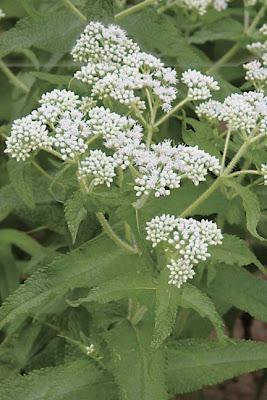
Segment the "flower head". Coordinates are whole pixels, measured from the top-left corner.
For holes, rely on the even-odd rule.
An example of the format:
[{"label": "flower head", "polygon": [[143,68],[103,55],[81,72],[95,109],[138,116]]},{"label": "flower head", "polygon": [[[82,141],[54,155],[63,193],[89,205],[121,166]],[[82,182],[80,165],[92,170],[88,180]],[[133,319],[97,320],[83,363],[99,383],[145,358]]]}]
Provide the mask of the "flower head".
[{"label": "flower head", "polygon": [[223,238],[220,230],[215,223],[207,220],[198,221],[192,218],[186,219],[163,214],[162,216],[154,218],[146,224],[147,240],[151,241],[154,248],[161,243],[165,250],[168,260],[167,268],[170,270],[169,284],[173,284],[179,288],[189,279],[192,279],[195,273],[193,267],[202,261],[205,261],[210,255],[207,248],[211,245],[217,245],[221,244]]},{"label": "flower head", "polygon": [[183,73],[181,79],[184,84],[188,87],[188,97],[192,100],[205,100],[211,97],[211,91],[215,91],[219,89],[218,83],[210,76],[205,75],[198,71],[189,69]]}]

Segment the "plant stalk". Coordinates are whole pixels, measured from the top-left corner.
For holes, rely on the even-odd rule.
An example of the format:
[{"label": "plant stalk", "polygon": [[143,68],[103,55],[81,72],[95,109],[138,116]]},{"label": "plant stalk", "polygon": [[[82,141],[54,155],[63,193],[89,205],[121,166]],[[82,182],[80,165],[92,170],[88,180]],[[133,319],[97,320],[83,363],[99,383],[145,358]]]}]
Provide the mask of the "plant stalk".
[{"label": "plant stalk", "polygon": [[87,20],[87,19],[84,14],[83,14],[74,6],[70,0],[62,0],[63,4],[74,14],[83,22],[86,22]]},{"label": "plant stalk", "polygon": [[154,127],[156,128],[166,121],[166,120],[182,107],[184,105],[189,101],[188,97],[187,97],[180,102],[166,114],[155,123]]},{"label": "plant stalk", "polygon": [[11,83],[16,87],[25,93],[28,94],[30,90],[7,66],[1,58],[0,61],[0,68],[4,74],[8,77]]},{"label": "plant stalk", "polygon": [[140,3],[126,9],[120,12],[115,15],[115,20],[120,20],[127,16],[140,11],[148,6],[153,4],[154,2],[155,4],[155,0],[145,0]]},{"label": "plant stalk", "polygon": [[118,236],[113,230],[106,219],[103,213],[102,212],[98,212],[97,211],[96,216],[103,229],[110,239],[112,239],[119,247],[128,252],[132,254],[138,254],[139,252],[138,248],[135,245],[134,247],[127,243]]}]

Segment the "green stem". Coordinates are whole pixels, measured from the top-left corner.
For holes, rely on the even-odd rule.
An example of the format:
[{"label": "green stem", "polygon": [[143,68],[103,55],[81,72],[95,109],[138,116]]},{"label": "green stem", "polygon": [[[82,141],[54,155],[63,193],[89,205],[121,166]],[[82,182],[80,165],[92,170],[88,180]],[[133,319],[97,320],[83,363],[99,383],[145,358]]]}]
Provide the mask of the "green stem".
[{"label": "green stem", "polygon": [[34,165],[36,169],[40,172],[47,178],[50,180],[51,180],[55,179],[45,171],[36,161],[32,160],[32,165]]},{"label": "green stem", "polygon": [[124,10],[115,15],[115,20],[120,20],[125,17],[132,14],[140,11],[148,6],[153,4],[154,2],[155,4],[155,0],[145,0],[140,3],[131,7],[127,8]]},{"label": "green stem", "polygon": [[225,164],[227,153],[228,148],[231,134],[231,130],[229,128],[227,134],[227,136],[226,137],[224,149],[223,154],[221,165],[221,171],[222,173],[225,167]]},{"label": "green stem", "polygon": [[153,133],[154,131],[153,126],[149,125],[147,131],[146,143],[146,147],[148,150],[152,141]]},{"label": "green stem", "polygon": [[264,4],[256,15],[251,24],[248,30],[247,29],[247,34],[250,35],[251,35],[256,27],[260,20],[264,15],[266,10],[267,4]]},{"label": "green stem", "polygon": [[189,101],[188,97],[187,97],[180,102],[166,114],[155,123],[154,127],[156,128],[166,121],[166,120],[182,107],[184,105]]},{"label": "green stem", "polygon": [[103,229],[110,239],[111,239],[120,247],[130,253],[134,254],[138,254],[139,252],[138,248],[135,245],[134,247],[130,245],[121,239],[113,230],[106,219],[103,213],[102,212],[98,212],[97,211],[96,216]]},{"label": "green stem", "polygon": [[243,174],[261,175],[262,174],[258,171],[254,170],[242,170],[240,171],[239,171],[232,173],[229,175],[228,176],[228,177],[232,177],[239,176]]},{"label": "green stem", "polygon": [[212,73],[216,72],[220,67],[224,65],[236,54],[240,47],[240,43],[237,43],[232,47],[216,62],[215,62],[213,66],[208,69],[207,73],[211,74]]},{"label": "green stem", "polygon": [[3,61],[4,60],[0,59],[0,68],[4,74],[8,77],[11,83],[16,87],[20,89],[25,93],[29,93],[30,89],[11,71]]},{"label": "green stem", "polygon": [[227,177],[231,172],[232,170],[246,151],[249,146],[252,142],[252,140],[250,139],[243,143],[239,150],[225,169],[223,173],[215,180],[211,186],[188,207],[180,214],[180,217],[185,217],[189,216],[192,212],[209,197],[212,195],[215,190],[217,190],[223,180],[223,178]]},{"label": "green stem", "polygon": [[87,18],[74,6],[70,0],[62,0],[63,4],[75,14],[81,21],[86,22],[87,20]]},{"label": "green stem", "polygon": [[61,154],[58,152],[52,149],[48,148],[43,148],[44,151],[48,152],[48,153],[53,155],[61,160],[62,160]]}]

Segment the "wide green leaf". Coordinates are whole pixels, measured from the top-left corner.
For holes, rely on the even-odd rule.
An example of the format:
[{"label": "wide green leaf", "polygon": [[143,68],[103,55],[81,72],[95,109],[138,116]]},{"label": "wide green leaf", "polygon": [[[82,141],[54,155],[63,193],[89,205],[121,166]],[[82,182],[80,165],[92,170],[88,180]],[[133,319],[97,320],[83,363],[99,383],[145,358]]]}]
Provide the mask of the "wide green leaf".
[{"label": "wide green leaf", "polygon": [[173,394],[191,392],[202,388],[209,385],[213,385],[241,374],[255,371],[267,367],[267,344],[248,341],[240,341],[221,343],[217,341],[205,339],[194,339],[192,340],[182,340],[171,343],[168,347],[168,387]]},{"label": "wide green leaf", "polygon": [[33,187],[31,166],[31,162],[22,162],[18,163],[17,161],[13,160],[9,160],[8,165],[8,170],[9,178],[14,190],[16,193],[30,209],[33,209],[35,205],[35,200],[34,198]]}]

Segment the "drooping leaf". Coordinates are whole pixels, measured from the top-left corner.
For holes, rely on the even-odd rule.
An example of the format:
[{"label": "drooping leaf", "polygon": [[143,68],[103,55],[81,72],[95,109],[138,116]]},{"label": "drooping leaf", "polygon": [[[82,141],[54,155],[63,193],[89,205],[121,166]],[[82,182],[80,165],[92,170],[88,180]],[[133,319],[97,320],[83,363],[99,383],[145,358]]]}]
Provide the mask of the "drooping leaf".
[{"label": "drooping leaf", "polygon": [[259,223],[261,213],[260,208],[260,204],[256,194],[246,187],[239,184],[235,181],[227,179],[226,184],[233,189],[236,194],[242,198],[242,202],[246,213],[247,223],[247,228],[250,233],[255,237],[260,240],[267,240],[263,238],[258,234],[257,229],[258,221]]},{"label": "drooping leaf", "polygon": [[267,344],[248,341],[239,341],[223,343],[214,340],[204,339],[191,339],[189,340],[181,340],[173,343],[168,346],[168,387],[173,394],[191,392],[202,388],[209,385],[213,385],[241,374],[250,372],[267,367]]},{"label": "drooping leaf", "polygon": [[73,289],[77,287],[84,287],[91,288],[130,271],[135,268],[145,267],[143,259],[138,256],[128,254],[114,245],[114,243],[105,237],[101,237],[85,244],[79,248],[65,255],[58,256],[50,265],[41,268],[35,273],[9,297],[0,309],[0,326],[4,326],[18,317],[23,317],[27,315],[34,315],[38,310],[39,314],[43,308],[47,307],[48,302],[52,304],[62,297],[69,289]]}]

